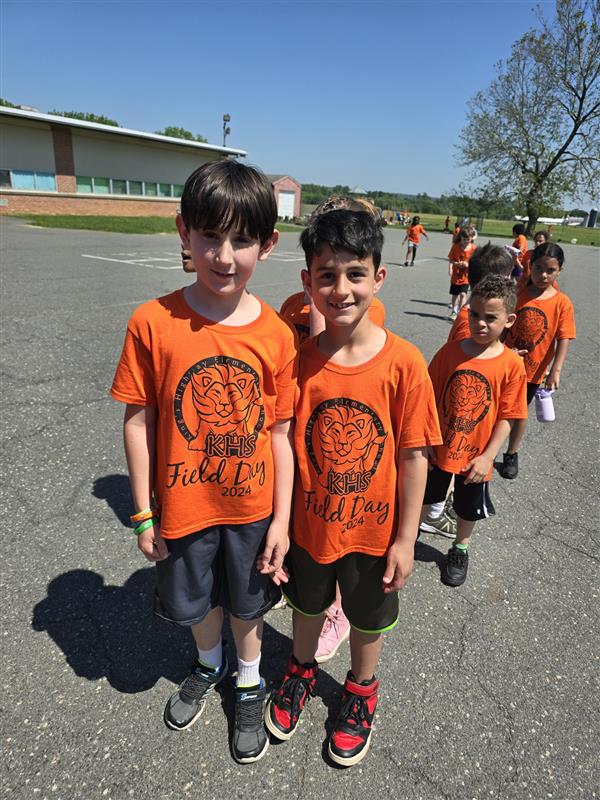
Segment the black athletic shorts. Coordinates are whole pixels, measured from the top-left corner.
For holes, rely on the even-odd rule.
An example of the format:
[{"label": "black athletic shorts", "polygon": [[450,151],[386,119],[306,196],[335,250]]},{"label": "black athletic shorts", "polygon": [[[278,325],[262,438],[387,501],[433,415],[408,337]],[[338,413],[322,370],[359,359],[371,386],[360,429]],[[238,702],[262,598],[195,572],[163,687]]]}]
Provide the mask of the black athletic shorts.
[{"label": "black athletic shorts", "polygon": [[470,288],[469,284],[457,284],[451,283],[449,293],[454,296],[458,295],[462,293],[468,293]]},{"label": "black athletic shorts", "polygon": [[186,627],[198,623],[214,608],[221,607],[239,619],[250,620],[263,616],[281,597],[281,592],[268,575],[259,574],[255,566],[257,558],[264,548],[264,543],[271,518],[239,525],[217,525],[177,539],[165,539],[170,555],[166,560],[156,562],[156,587],[153,612],[163,619]]},{"label": "black athletic shorts", "polygon": [[292,541],[285,562],[290,574],[290,581],[283,586],[283,592],[290,605],[305,616],[316,616],[321,614],[333,603],[336,593],[336,580],[339,584],[342,600],[342,608],[353,628],[366,633],[383,633],[397,624],[399,604],[397,592],[383,593],[382,581],[387,561],[386,556],[373,556],[360,553],[350,553],[335,562],[324,564],[314,561],[307,551]]},{"label": "black athletic shorts", "polygon": [[529,405],[533,399],[538,388],[539,388],[540,384],[531,383],[527,382],[527,405]]},{"label": "black athletic shorts", "polygon": [[[453,508],[458,516],[467,521],[477,521],[496,514],[489,492],[488,482],[465,484],[465,476],[454,474],[454,489]],[[453,474],[435,466],[428,473],[424,499],[424,505],[445,501]]]}]

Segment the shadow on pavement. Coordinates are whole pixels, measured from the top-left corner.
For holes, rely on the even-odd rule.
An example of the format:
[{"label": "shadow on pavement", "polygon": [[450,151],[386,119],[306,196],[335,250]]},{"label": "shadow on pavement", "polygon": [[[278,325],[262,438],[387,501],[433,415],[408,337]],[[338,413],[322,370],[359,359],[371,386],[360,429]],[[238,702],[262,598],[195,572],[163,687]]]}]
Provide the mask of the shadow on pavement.
[{"label": "shadow on pavement", "polygon": [[130,483],[127,475],[115,474],[97,478],[94,482],[92,490],[92,495],[97,498],[105,500],[123,525],[129,527],[131,510],[133,507],[133,502],[130,489]]},{"label": "shadow on pavement", "polygon": [[407,315],[416,316],[424,318],[439,319],[448,322],[452,322],[447,314],[443,316],[442,315],[413,311],[404,311],[403,313]]},{"label": "shadow on pavement", "polygon": [[445,557],[445,553],[440,552],[438,549],[418,539],[415,544],[414,556],[415,560],[425,563],[435,563],[441,571]]},{"label": "shadow on pavement", "polygon": [[443,307],[448,309],[448,304],[444,302],[432,301],[412,298],[411,297],[410,302],[423,304]]}]

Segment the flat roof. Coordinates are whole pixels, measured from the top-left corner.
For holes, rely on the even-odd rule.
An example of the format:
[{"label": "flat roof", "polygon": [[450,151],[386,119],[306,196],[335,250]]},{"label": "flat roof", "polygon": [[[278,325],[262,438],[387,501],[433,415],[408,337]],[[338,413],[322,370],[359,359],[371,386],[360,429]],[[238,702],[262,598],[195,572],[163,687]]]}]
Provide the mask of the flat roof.
[{"label": "flat roof", "polygon": [[77,128],[114,135],[118,135],[185,147],[212,151],[234,156],[247,156],[247,151],[190,140],[183,139],[152,133],[97,123],[65,117],[20,109],[0,106],[0,114],[8,116]]}]

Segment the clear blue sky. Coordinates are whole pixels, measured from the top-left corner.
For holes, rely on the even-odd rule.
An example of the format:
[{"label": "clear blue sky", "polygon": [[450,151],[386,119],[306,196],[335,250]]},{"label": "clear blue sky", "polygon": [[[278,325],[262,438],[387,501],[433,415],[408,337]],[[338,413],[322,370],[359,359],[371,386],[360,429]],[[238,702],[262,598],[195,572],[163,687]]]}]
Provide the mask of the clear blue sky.
[{"label": "clear blue sky", "polygon": [[[534,22],[533,0],[454,2],[354,2],[330,0],[311,2],[200,2],[54,1],[2,0],[2,66],[0,95],[11,102],[33,106],[44,112],[52,109],[89,111],[116,119],[124,127],[152,131],[174,124],[206,136],[211,143],[222,144],[222,114],[231,114],[229,145],[248,151],[248,161],[271,173],[287,173],[306,183],[361,185],[367,189],[436,195],[456,187],[465,173],[456,167],[454,150],[470,96],[489,85],[496,60],[509,56],[511,44]],[[549,16],[554,3],[545,2]]]}]

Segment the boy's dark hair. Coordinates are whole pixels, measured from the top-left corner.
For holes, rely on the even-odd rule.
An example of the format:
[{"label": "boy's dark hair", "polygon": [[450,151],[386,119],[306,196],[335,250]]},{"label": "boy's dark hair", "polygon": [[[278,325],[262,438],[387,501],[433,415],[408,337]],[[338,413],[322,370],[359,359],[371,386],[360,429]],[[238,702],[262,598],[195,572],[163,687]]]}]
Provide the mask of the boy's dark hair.
[{"label": "boy's dark hair", "polygon": [[412,224],[413,225],[420,223],[420,216],[413,216],[411,225]]},{"label": "boy's dark hair", "polygon": [[262,246],[272,236],[277,219],[277,207],[272,186],[267,177],[257,169],[232,160],[221,159],[203,165],[192,173],[186,181],[181,198],[181,215],[187,229],[225,231],[231,229],[239,230],[254,239],[258,239]]},{"label": "boy's dark hair", "polygon": [[488,274],[473,288],[471,297],[479,297],[484,300],[497,299],[501,299],[508,314],[514,313],[517,305],[517,292],[515,283],[512,279],[496,274]]},{"label": "boy's dark hair", "polygon": [[542,236],[544,237],[546,242],[550,241],[551,237],[550,232],[547,230],[540,230],[535,232],[533,237],[535,242],[536,237]]},{"label": "boy's dark hair", "polygon": [[524,235],[525,235],[525,225],[522,223],[517,223],[513,226],[512,231],[512,232],[515,236]]},{"label": "boy's dark hair", "polygon": [[468,264],[468,273],[469,283],[471,287],[475,287],[480,281],[488,275],[498,275],[509,276],[513,268],[513,262],[511,257],[504,247],[497,246],[488,242],[485,246],[479,247],[475,250]]},{"label": "boy's dark hair", "polygon": [[345,250],[354,254],[361,260],[371,255],[376,272],[381,263],[381,253],[383,245],[383,235],[380,224],[370,213],[345,210],[335,210],[314,218],[302,232],[300,242],[305,254],[306,263],[309,270],[315,255],[319,254],[324,246],[328,246],[335,252]]},{"label": "boy's dark hair", "polygon": [[531,264],[543,257],[553,258],[557,260],[560,267],[562,268],[564,261],[564,252],[558,244],[548,241],[537,246],[533,251],[531,258]]}]

